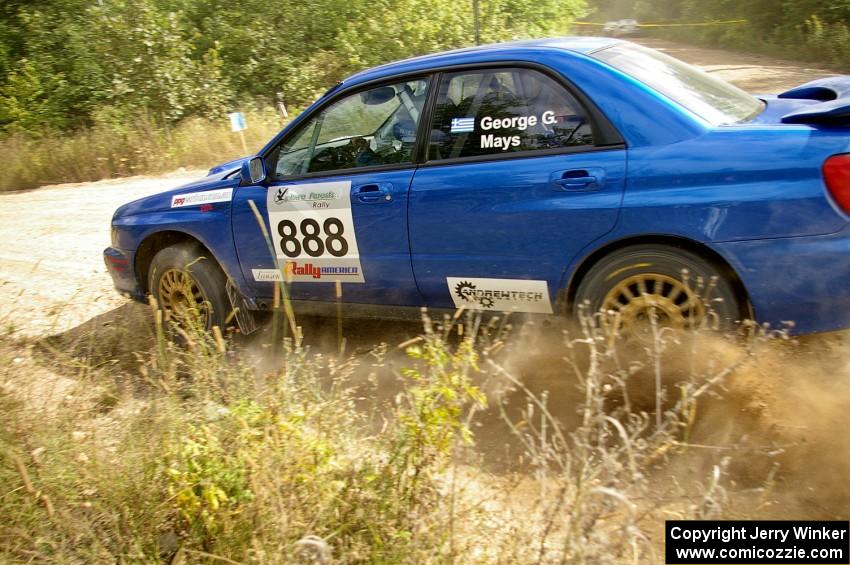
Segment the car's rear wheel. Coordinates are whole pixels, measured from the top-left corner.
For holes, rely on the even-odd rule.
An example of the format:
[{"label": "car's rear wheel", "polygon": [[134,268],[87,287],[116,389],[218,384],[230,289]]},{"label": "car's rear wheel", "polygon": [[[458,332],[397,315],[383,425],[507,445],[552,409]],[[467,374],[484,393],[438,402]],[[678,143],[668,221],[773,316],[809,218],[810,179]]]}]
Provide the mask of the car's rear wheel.
[{"label": "car's rear wheel", "polygon": [[195,323],[206,330],[210,330],[214,326],[224,327],[229,310],[229,303],[226,293],[226,277],[217,263],[196,245],[188,244],[179,244],[162,249],[153,257],[148,274],[148,290],[157,301],[166,318],[181,324]]},{"label": "car's rear wheel", "polygon": [[723,269],[690,251],[656,244],[644,244],[622,248],[599,260],[584,276],[577,289],[574,301],[575,314],[584,305],[589,307],[589,313],[601,312],[616,323],[619,330],[628,337],[645,342],[653,337],[653,318],[657,328],[669,328],[677,330],[693,329],[706,326],[728,331],[743,317],[744,311],[733,283]]}]

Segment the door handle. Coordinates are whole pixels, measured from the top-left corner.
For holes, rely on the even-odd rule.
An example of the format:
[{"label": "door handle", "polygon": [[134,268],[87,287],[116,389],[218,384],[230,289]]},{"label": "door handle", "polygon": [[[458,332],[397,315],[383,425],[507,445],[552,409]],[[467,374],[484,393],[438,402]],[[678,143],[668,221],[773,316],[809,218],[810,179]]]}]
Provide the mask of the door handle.
[{"label": "door handle", "polygon": [[354,196],[359,202],[366,203],[371,203],[388,202],[392,201],[392,183],[368,183],[355,187],[352,192]]},{"label": "door handle", "polygon": [[566,188],[586,188],[589,184],[597,182],[597,178],[594,176],[584,176],[556,179],[555,183]]},{"label": "door handle", "polygon": [[551,175],[550,180],[554,185],[553,189],[566,191],[579,190],[597,190],[602,187],[604,179],[604,170],[600,169],[569,169],[571,170],[557,171]]}]

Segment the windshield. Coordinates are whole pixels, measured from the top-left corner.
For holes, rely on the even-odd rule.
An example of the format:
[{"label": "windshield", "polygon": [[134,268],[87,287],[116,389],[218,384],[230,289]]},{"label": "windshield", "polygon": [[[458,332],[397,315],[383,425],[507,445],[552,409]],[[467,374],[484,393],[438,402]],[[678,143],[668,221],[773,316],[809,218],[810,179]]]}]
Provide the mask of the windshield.
[{"label": "windshield", "polygon": [[764,106],[763,102],[732,85],[663,53],[634,44],[622,43],[592,53],[594,57],[605,62],[649,86],[712,124],[719,125],[747,121],[756,116]]}]

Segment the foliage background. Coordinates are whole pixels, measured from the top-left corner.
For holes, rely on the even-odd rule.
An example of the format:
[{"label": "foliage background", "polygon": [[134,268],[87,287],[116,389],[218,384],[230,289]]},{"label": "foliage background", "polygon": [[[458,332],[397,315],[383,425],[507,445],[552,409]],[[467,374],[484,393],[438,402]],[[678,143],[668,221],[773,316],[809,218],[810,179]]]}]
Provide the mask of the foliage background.
[{"label": "foliage background", "polygon": [[[399,58],[472,44],[474,33],[472,9],[447,0],[246,0],[239,2],[216,0],[11,0],[0,6],[0,127],[7,132],[80,129],[106,123],[126,123],[143,114],[159,122],[172,123],[190,116],[220,117],[227,109],[271,105],[277,92],[284,92],[289,105],[306,105],[329,86],[351,72]],[[491,0],[481,5],[482,40],[490,42],[522,37],[565,34],[572,19],[585,14],[585,0]]]},{"label": "foliage background", "polygon": [[845,70],[850,69],[850,0],[752,0],[745,2],[730,0],[664,0],[660,2],[645,0],[592,0],[594,20],[620,19],[633,17],[642,22],[665,23],[680,23],[725,21],[737,19],[747,20],[745,24],[690,27],[646,28],[652,34],[673,39],[776,55],[811,61]]},{"label": "foliage background", "polygon": [[[48,183],[88,181],[115,176],[171,170],[180,167],[207,167],[245,154],[239,138],[230,132],[224,113],[243,110],[249,116],[248,149],[253,152],[284,125],[271,109],[277,92],[283,93],[292,115],[351,72],[410,56],[474,44],[473,0],[240,0],[6,0],[0,4],[0,149],[6,173],[0,180],[0,190],[21,189]],[[850,0],[802,0],[737,2],[726,0],[479,0],[482,43],[571,33],[589,28],[573,29],[572,22],[583,17],[596,21],[634,17],[643,22],[701,22],[745,18],[746,24],[697,27],[646,28],[647,32],[681,40],[765,52],[850,68]]]}]

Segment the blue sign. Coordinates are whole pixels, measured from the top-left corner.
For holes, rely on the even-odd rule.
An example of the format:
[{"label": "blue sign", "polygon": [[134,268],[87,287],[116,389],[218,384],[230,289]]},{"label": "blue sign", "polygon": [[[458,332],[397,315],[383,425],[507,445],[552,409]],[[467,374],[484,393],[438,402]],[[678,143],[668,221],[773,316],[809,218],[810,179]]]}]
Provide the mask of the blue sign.
[{"label": "blue sign", "polygon": [[244,115],[242,112],[235,112],[229,114],[230,124],[231,122],[231,128],[233,132],[238,132],[246,129],[247,127]]}]

